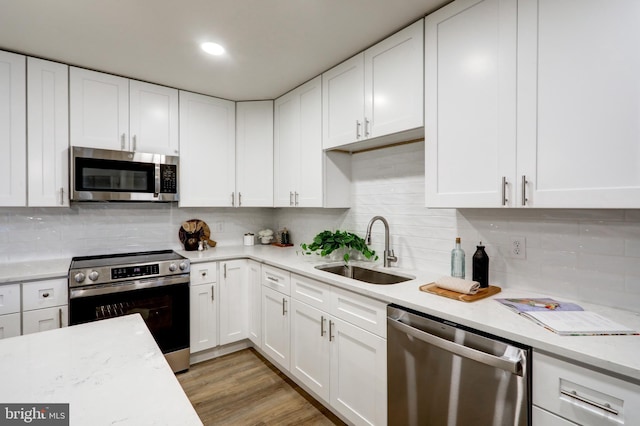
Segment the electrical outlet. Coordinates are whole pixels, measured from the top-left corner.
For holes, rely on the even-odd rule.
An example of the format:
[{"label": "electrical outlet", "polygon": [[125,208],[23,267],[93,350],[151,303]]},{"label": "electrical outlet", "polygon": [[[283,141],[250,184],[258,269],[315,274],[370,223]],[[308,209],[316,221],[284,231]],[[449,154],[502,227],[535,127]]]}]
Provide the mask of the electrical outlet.
[{"label": "electrical outlet", "polygon": [[218,233],[223,233],[224,231],[224,223],[223,221],[219,221],[215,223],[215,232]]},{"label": "electrical outlet", "polygon": [[526,242],[525,237],[511,237],[510,258],[525,259],[526,257]]}]

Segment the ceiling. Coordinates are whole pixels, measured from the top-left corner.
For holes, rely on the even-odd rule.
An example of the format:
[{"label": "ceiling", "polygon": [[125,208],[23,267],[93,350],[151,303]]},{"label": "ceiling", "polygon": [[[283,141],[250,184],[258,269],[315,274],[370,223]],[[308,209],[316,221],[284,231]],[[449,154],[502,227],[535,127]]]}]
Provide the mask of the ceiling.
[{"label": "ceiling", "polygon": [[[91,0],[0,0],[0,49],[7,50],[232,100],[250,100],[273,99],[357,53],[445,4],[451,0]],[[226,46],[227,53],[219,57],[210,56],[200,50],[199,43],[204,41],[214,41]]]}]

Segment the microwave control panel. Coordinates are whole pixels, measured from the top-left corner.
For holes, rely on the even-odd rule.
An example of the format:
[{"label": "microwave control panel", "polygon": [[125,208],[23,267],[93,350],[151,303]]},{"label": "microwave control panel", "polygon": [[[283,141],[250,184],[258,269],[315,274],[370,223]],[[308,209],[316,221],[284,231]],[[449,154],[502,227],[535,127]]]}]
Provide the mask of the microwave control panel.
[{"label": "microwave control panel", "polygon": [[160,193],[177,193],[177,165],[171,164],[160,164]]}]

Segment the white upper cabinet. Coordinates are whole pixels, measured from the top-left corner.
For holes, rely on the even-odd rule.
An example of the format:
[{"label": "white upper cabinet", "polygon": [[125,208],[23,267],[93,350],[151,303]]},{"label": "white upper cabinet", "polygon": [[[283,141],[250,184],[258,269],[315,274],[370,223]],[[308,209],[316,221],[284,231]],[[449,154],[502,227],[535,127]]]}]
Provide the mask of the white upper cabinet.
[{"label": "white upper cabinet", "polygon": [[105,149],[147,152],[169,155],[177,155],[179,151],[178,130],[178,90],[146,83],[98,72],[70,67],[70,133],[71,145]]},{"label": "white upper cabinet", "polygon": [[0,206],[26,206],[26,67],[26,58],[21,55],[0,51],[0,147],[2,151],[0,158]]},{"label": "white upper cabinet", "polygon": [[323,74],[323,148],[328,149],[423,127],[423,21],[420,20],[363,52],[344,62]]},{"label": "white upper cabinet", "polygon": [[179,207],[232,207],[235,203],[235,102],[183,91],[180,91],[180,142],[181,152],[179,177],[180,193]]},{"label": "white upper cabinet", "polygon": [[274,107],[274,207],[348,207],[350,200],[350,156],[343,152],[325,153],[322,148],[322,106],[321,77],[319,76],[275,100]]},{"label": "white upper cabinet", "polygon": [[535,207],[640,208],[640,2],[633,0],[528,0],[518,2],[518,181],[527,180],[526,192],[518,196],[518,203]]},{"label": "white upper cabinet", "polygon": [[150,84],[130,79],[129,88],[130,120],[130,151],[158,153],[169,155],[179,155],[179,121],[178,110],[179,100],[178,91],[172,88]]},{"label": "white upper cabinet", "polygon": [[425,18],[425,134],[426,203],[428,207],[496,207],[502,205],[502,178],[506,177],[505,196],[507,205],[513,205],[515,172],[516,102],[516,0],[460,0],[452,3]]},{"label": "white upper cabinet", "polygon": [[27,62],[27,83],[28,173],[28,205],[42,207],[69,206],[69,162],[68,75],[68,65],[28,57]]},{"label": "white upper cabinet", "polygon": [[273,101],[257,101],[253,102],[236,102],[236,205],[240,207],[273,207],[273,125],[274,121],[273,108]]},{"label": "white upper cabinet", "polygon": [[640,4],[633,0],[459,0],[426,17],[426,204],[431,207],[640,208],[640,131],[640,79]]}]

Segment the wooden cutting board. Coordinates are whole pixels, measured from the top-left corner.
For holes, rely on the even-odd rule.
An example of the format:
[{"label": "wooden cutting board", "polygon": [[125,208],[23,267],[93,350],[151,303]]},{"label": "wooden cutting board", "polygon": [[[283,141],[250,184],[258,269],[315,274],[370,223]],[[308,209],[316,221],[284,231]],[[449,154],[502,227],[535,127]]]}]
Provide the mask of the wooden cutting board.
[{"label": "wooden cutting board", "polygon": [[465,294],[441,288],[434,283],[430,283],[421,286],[419,290],[429,293],[465,302],[473,302],[496,294],[500,292],[501,288],[496,286],[490,285],[486,288],[482,288],[475,294]]}]

